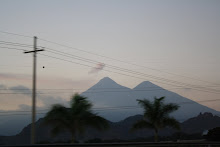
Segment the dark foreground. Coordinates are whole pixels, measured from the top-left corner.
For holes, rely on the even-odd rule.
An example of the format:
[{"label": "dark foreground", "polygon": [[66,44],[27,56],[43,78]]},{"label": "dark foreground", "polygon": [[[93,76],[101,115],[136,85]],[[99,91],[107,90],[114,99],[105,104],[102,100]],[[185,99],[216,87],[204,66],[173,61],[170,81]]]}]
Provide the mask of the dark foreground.
[{"label": "dark foreground", "polygon": [[[43,147],[47,146],[52,147],[94,147],[98,146],[103,147],[108,147],[112,146],[117,147],[128,147],[126,146],[133,147],[220,147],[220,142],[161,142],[157,143],[151,142],[140,142],[142,143],[136,142],[138,143],[90,143],[72,144],[45,144],[27,145],[20,145],[16,146],[17,147],[29,147],[27,146],[34,147]],[[15,146],[0,146],[3,147],[15,147]]]}]

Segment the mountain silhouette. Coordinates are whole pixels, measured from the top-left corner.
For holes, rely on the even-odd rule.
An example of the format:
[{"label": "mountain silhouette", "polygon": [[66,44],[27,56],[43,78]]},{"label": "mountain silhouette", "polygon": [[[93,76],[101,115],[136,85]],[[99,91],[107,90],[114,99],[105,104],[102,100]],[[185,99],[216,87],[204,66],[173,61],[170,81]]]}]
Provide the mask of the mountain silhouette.
[{"label": "mountain silhouette", "polygon": [[[133,89],[128,88],[119,84],[110,78],[109,77],[105,77],[96,84],[81,94],[87,97],[93,103],[94,111],[100,115],[113,122],[118,122],[130,116],[139,114],[143,114],[143,110],[138,104],[136,100],[139,99],[147,99],[153,101],[154,97],[160,97],[165,96],[165,103],[176,103],[180,105],[179,110],[172,114],[176,118],[181,122],[188,119],[196,116],[200,113],[209,112],[215,115],[219,115],[220,117],[220,112],[213,109],[207,107],[196,102],[165,89],[149,81],[145,81],[139,84]],[[8,121],[1,121],[0,126],[0,135],[13,135],[18,133],[26,125],[30,122],[31,115],[29,114],[25,116],[8,116]],[[38,114],[38,118],[43,116],[43,114]]]},{"label": "mountain silhouette", "polygon": [[145,81],[141,83],[134,88],[132,89],[135,90],[144,90],[146,88],[153,89],[151,90],[156,89],[162,89],[160,90],[164,89],[154,84],[149,81]]},{"label": "mountain silhouette", "polygon": [[105,77],[96,84],[80,95],[82,95],[87,97],[94,105],[94,107],[101,107],[102,109],[97,110],[97,112],[113,122],[118,121],[130,116],[143,113],[143,109],[139,106],[136,100],[139,99],[147,99],[153,101],[154,97],[160,97],[165,96],[165,103],[175,103],[181,106],[179,110],[171,114],[179,120],[183,121],[189,118],[194,117],[200,113],[200,112],[204,113],[205,112],[210,112],[216,115],[220,115],[220,112],[213,109],[209,108],[194,101],[179,95],[179,94],[173,92],[165,89],[149,81],[145,81],[141,83],[132,89],[126,87],[118,84],[114,81],[108,77]]}]

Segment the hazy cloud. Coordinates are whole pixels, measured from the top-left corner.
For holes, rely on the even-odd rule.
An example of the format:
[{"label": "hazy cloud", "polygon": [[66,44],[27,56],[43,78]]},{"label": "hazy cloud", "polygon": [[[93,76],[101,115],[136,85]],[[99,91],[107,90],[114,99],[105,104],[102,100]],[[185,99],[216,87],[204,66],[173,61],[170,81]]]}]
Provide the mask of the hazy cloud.
[{"label": "hazy cloud", "polygon": [[68,105],[68,101],[67,101],[61,97],[47,96],[38,96],[38,99],[41,100],[45,107],[49,107],[54,104],[59,104],[67,106]]},{"label": "hazy cloud", "polygon": [[14,86],[9,88],[9,90],[13,91],[13,92],[26,95],[30,96],[32,93],[32,91],[28,88],[24,86],[20,85],[18,86]]},{"label": "hazy cloud", "polygon": [[7,87],[5,85],[1,84],[0,85],[0,90],[7,90]]},{"label": "hazy cloud", "polygon": [[[86,87],[87,88],[88,88],[94,84],[94,80],[92,79],[86,78],[82,78],[78,80],[74,80],[70,78],[59,77],[53,76],[38,76],[37,81],[37,86],[44,88],[47,87],[56,87],[58,88],[63,87],[61,88],[65,87],[69,88],[69,87],[77,89],[75,88],[77,88],[81,89]],[[11,82],[18,85],[21,83],[23,84],[21,85],[30,85],[32,82],[31,78],[33,78],[29,75],[21,74],[0,73],[0,81],[6,81],[10,83]],[[26,87],[18,86],[14,86],[12,90],[18,90],[19,92],[23,92],[21,90]],[[101,67],[97,67],[97,69],[95,69],[95,67],[93,72],[100,70],[101,70]],[[27,88],[25,91],[28,93],[29,92]],[[5,85],[1,85],[4,86],[5,89]],[[104,66],[103,64],[102,66]]]},{"label": "hazy cloud", "polygon": [[0,73],[0,79],[7,80],[27,80],[28,79],[29,80],[32,76],[31,75],[23,74],[18,74],[4,73]]},{"label": "hazy cloud", "polygon": [[193,89],[191,88],[184,88],[185,91],[189,91]]},{"label": "hazy cloud", "polygon": [[104,63],[99,63],[97,64],[96,65],[96,66],[92,68],[89,72],[89,74],[97,73],[102,70],[104,70],[102,69],[106,66],[105,65]]},{"label": "hazy cloud", "polygon": [[27,111],[31,111],[32,110],[32,106],[24,104],[20,104],[19,106],[19,110],[21,110],[24,111],[22,110]]},{"label": "hazy cloud", "polygon": [[[0,104],[0,108],[3,110],[16,110],[14,109],[21,110],[31,110],[31,108],[32,90],[26,86],[20,85],[7,88],[6,87],[8,86],[0,84],[0,88],[3,89],[4,87],[7,91],[1,92],[6,94],[1,94]],[[68,106],[68,101],[61,97],[62,96],[57,96],[49,95],[41,91],[36,92],[41,94],[37,94],[37,104],[38,109],[48,108],[49,107],[54,104],[61,104],[67,106]]]}]

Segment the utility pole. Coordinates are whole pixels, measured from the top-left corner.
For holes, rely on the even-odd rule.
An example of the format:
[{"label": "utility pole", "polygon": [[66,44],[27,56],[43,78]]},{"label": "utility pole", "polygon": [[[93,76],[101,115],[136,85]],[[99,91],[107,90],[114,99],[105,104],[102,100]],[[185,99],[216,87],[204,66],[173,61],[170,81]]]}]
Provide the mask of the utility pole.
[{"label": "utility pole", "polygon": [[45,51],[42,49],[37,50],[37,38],[38,37],[34,36],[34,40],[33,49],[35,50],[31,51],[27,51],[23,53],[33,53],[33,81],[32,85],[33,83],[32,98],[32,117],[31,132],[31,144],[35,144],[35,122],[36,114],[35,116],[36,112],[36,56],[38,51]]}]

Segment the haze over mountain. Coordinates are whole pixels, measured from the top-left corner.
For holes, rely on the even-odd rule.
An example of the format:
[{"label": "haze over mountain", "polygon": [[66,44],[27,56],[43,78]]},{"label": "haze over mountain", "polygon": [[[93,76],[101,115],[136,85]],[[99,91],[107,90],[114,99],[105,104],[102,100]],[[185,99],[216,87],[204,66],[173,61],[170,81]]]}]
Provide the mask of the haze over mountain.
[{"label": "haze over mountain", "polygon": [[88,97],[90,101],[94,104],[95,107],[103,107],[103,109],[95,109],[99,114],[103,116],[112,121],[118,121],[135,114],[141,114],[144,110],[138,106],[137,99],[147,99],[153,101],[154,97],[160,97],[165,96],[165,103],[176,103],[180,105],[179,110],[173,113],[173,116],[177,118],[178,120],[183,121],[189,118],[196,116],[201,112],[210,112],[216,115],[220,115],[220,112],[213,109],[207,107],[189,99],[179,95],[175,93],[162,88],[148,81],[145,81],[136,86],[135,88],[131,89],[120,85],[108,77],[105,77],[96,84],[80,95]]},{"label": "haze over mountain", "polygon": [[[143,82],[138,85],[132,89],[120,85],[111,79],[107,77],[105,77],[96,84],[80,95],[82,95],[87,97],[93,103],[94,107],[94,111],[100,115],[113,122],[117,122],[122,120],[130,116],[141,114],[143,113],[143,109],[137,103],[136,99],[142,99],[146,98],[152,101],[156,95],[156,97],[166,96],[165,102],[171,103],[176,103],[180,105],[179,110],[172,115],[180,121],[183,121],[189,118],[197,116],[200,112],[204,113],[205,112],[210,112],[215,115],[220,115],[220,112],[197,103],[191,100],[181,96],[175,93],[162,88],[148,81]],[[20,132],[24,126],[26,126],[31,120],[30,113],[25,116],[21,116],[17,115],[7,116],[8,121],[3,121],[4,117],[1,118],[0,129],[0,135],[14,135]],[[43,117],[43,114],[37,116],[39,117]]]}]

